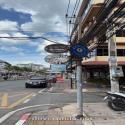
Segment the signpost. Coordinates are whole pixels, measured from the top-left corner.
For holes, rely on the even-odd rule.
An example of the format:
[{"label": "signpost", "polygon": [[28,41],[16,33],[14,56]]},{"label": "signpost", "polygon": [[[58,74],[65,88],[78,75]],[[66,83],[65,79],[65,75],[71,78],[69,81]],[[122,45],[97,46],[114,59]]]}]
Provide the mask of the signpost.
[{"label": "signpost", "polygon": [[58,65],[60,64],[51,64],[51,72],[61,72],[59,73],[64,72],[66,71],[66,65],[62,64]]},{"label": "signpost", "polygon": [[78,31],[78,40],[76,44],[71,46],[70,51],[72,57],[78,59],[76,62],[77,64],[76,71],[77,91],[77,114],[76,118],[83,118],[83,97],[82,88],[83,84],[82,79],[82,59],[83,57],[87,57],[89,52],[89,51],[86,45],[83,44],[79,42],[81,38],[82,34],[82,25],[81,20],[79,20]]},{"label": "signpost", "polygon": [[72,46],[71,45],[70,51],[72,56],[76,58],[80,58],[87,57],[87,56],[89,52],[88,47],[87,49],[87,45],[86,47],[85,45],[81,43],[78,43],[76,44]]},{"label": "signpost", "polygon": [[[77,43],[77,44],[72,45],[70,49],[71,57],[75,59],[76,59],[77,65],[77,70],[76,77],[77,81],[76,79],[77,83],[77,108],[78,112],[76,118],[78,118],[78,119],[82,117],[83,117],[83,100],[82,85],[83,84],[82,81],[82,59],[83,57],[87,57],[89,52],[88,47],[81,43]],[[79,31],[81,34],[81,26],[79,26]],[[80,39],[80,36],[79,37]]]},{"label": "signpost", "polygon": [[49,45],[45,47],[45,51],[49,52],[50,53],[64,53],[68,52],[69,47],[67,46],[69,45],[59,44],[53,44]]},{"label": "signpost", "polygon": [[68,60],[68,56],[67,55],[57,54],[52,54],[54,55],[49,55],[45,57],[45,61],[51,64],[63,64],[67,62]]}]

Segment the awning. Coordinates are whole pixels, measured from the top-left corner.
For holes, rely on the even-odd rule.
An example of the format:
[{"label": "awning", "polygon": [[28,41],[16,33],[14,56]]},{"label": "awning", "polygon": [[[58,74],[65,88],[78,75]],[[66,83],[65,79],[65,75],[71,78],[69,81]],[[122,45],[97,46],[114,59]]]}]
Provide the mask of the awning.
[{"label": "awning", "polygon": [[[99,66],[103,65],[101,66],[105,65],[109,65],[108,61],[90,61],[88,62],[83,62],[82,65],[85,66],[91,66],[89,65],[93,66],[91,65],[98,65],[96,66],[101,65]],[[118,65],[125,65],[125,61],[118,61]]]}]

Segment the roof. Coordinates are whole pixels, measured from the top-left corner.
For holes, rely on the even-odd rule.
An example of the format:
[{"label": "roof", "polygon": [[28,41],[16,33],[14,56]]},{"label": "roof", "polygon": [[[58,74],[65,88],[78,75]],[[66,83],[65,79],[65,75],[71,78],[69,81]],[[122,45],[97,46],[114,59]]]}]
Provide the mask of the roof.
[{"label": "roof", "polygon": [[[92,65],[109,65],[108,61],[91,61],[87,62],[83,62],[82,65],[84,66],[86,66],[89,65],[87,66]],[[118,61],[118,65],[125,65],[125,61]]]},{"label": "roof", "polygon": [[3,60],[0,60],[0,63],[5,63],[9,65],[11,64]]}]

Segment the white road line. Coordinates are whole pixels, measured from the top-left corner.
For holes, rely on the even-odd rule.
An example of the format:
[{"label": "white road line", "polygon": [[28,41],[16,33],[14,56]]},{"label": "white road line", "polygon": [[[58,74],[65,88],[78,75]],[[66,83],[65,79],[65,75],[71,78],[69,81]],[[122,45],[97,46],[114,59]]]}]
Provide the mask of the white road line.
[{"label": "white road line", "polygon": [[34,97],[38,94],[33,94],[32,97]]},{"label": "white road line", "polygon": [[29,102],[31,99],[27,99],[23,102],[24,104]]},{"label": "white road line", "polygon": [[40,90],[38,93],[40,94],[47,88]]},{"label": "white road line", "polygon": [[[0,118],[0,124],[4,122],[6,120],[17,112],[28,109],[33,108],[44,106],[54,106],[58,104],[44,104],[42,105],[38,105],[30,106],[18,109],[10,112]],[[70,103],[65,103],[68,104]]]}]

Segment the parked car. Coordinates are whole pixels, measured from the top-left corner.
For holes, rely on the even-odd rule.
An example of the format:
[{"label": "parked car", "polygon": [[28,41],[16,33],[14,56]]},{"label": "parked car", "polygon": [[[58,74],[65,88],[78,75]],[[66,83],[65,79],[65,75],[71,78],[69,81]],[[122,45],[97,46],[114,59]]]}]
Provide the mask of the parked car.
[{"label": "parked car", "polygon": [[3,77],[4,80],[8,80],[8,76],[6,75],[4,76]]},{"label": "parked car", "polygon": [[56,83],[56,77],[54,76],[48,76],[47,79],[48,79],[48,83]]},{"label": "parked car", "polygon": [[44,77],[34,77],[30,78],[30,79],[26,81],[25,86],[27,88],[33,87],[37,87],[42,88],[40,87],[45,88],[47,87],[47,83],[48,83],[46,78]]}]

